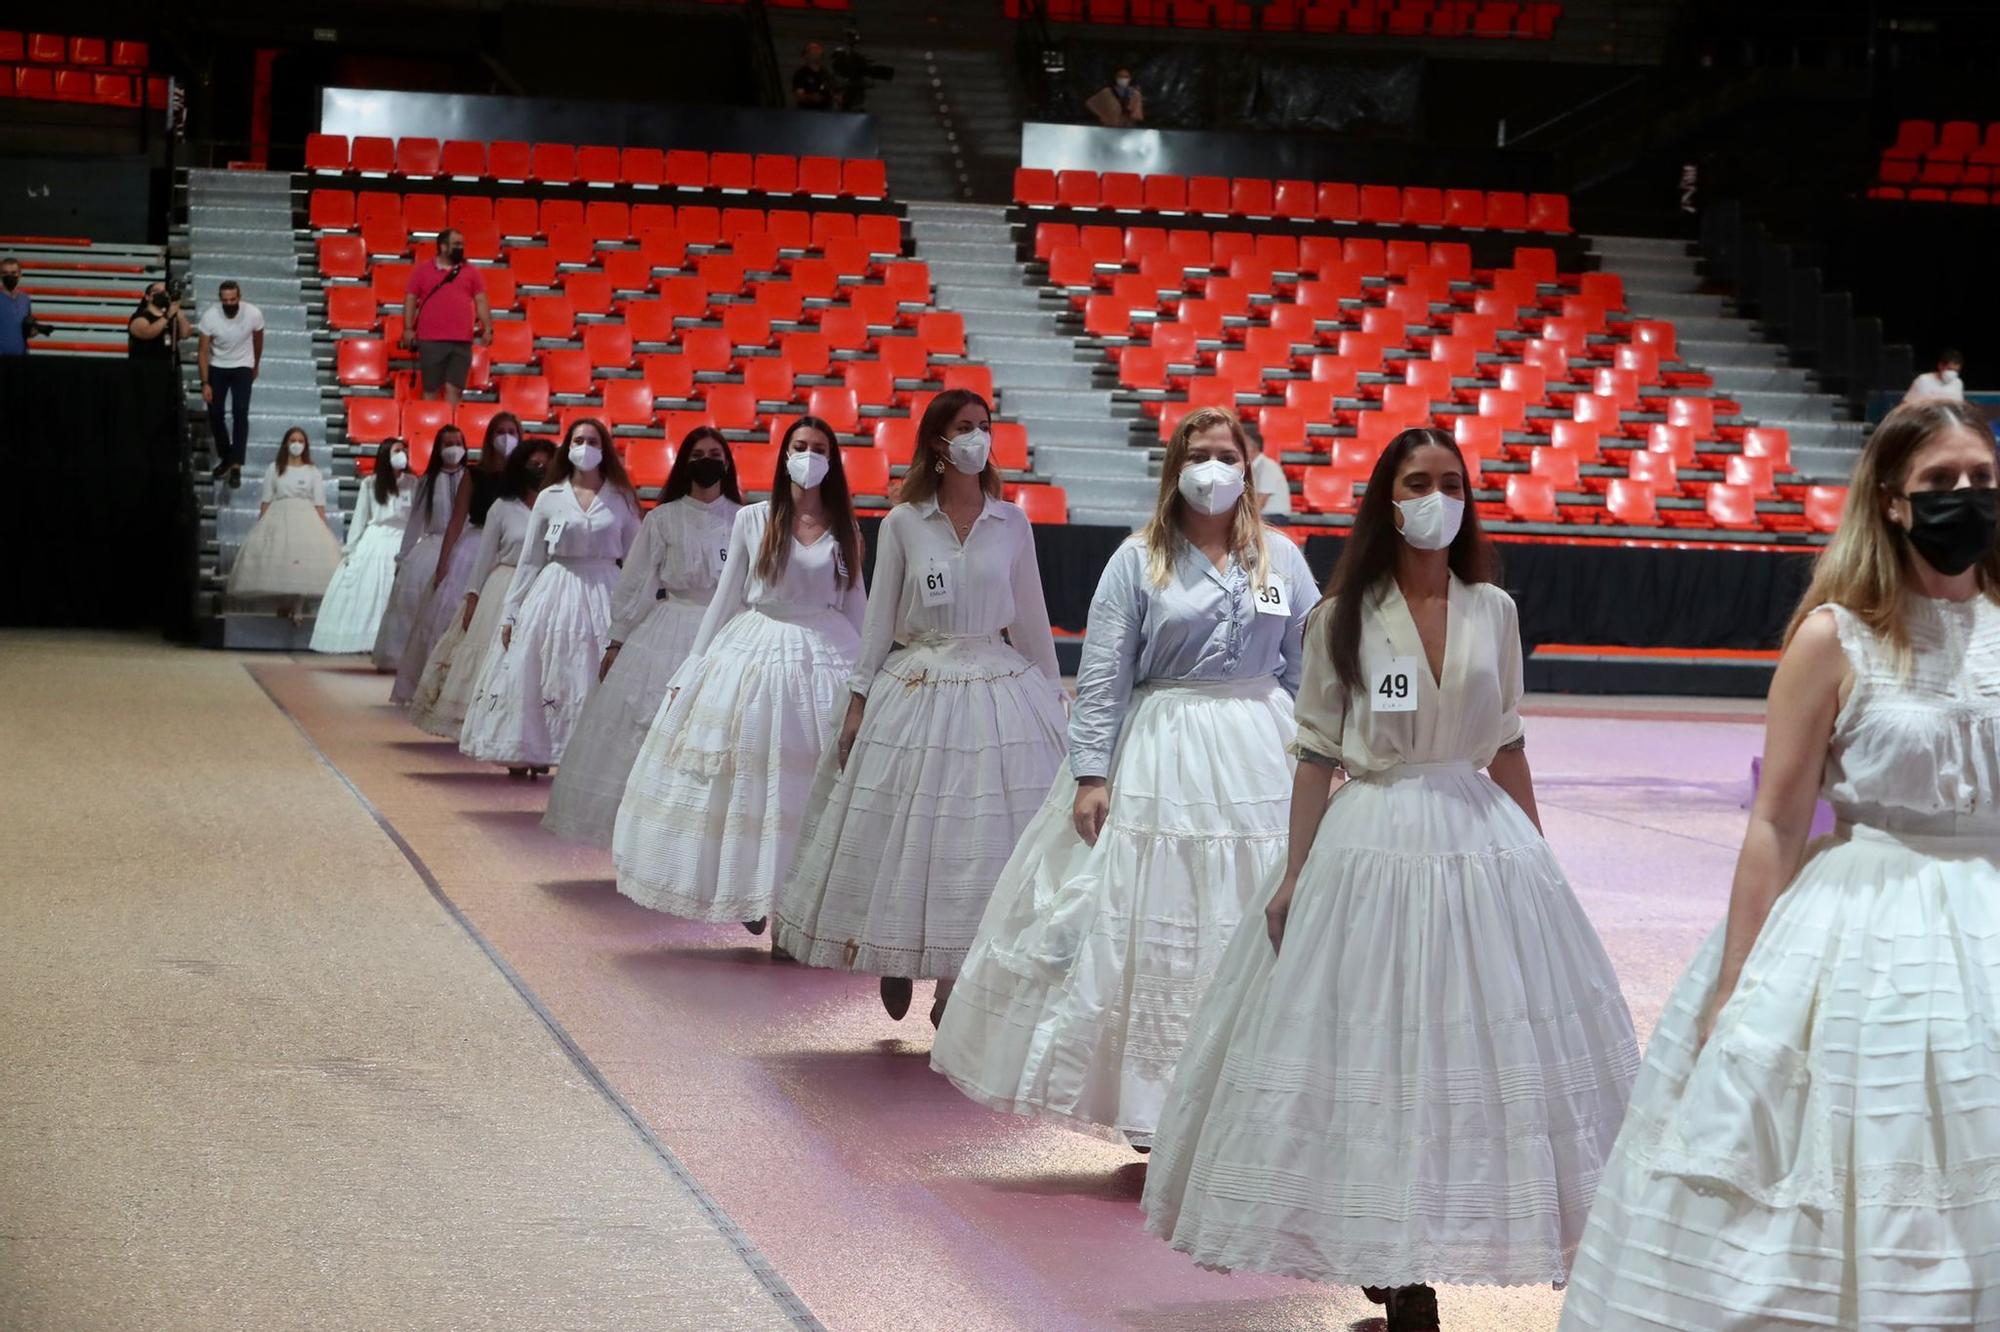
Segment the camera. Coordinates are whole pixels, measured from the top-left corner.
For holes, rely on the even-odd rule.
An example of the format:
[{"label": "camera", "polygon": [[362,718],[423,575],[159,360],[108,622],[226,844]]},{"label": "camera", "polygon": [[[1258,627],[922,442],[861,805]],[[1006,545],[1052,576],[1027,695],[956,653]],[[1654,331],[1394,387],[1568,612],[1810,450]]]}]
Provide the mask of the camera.
[{"label": "camera", "polygon": [[842,109],[850,112],[861,110],[865,104],[866,91],[872,82],[887,82],[895,77],[894,67],[872,62],[859,48],[859,32],[850,28],[844,35],[841,44],[833,49],[829,57],[829,65],[839,85]]}]

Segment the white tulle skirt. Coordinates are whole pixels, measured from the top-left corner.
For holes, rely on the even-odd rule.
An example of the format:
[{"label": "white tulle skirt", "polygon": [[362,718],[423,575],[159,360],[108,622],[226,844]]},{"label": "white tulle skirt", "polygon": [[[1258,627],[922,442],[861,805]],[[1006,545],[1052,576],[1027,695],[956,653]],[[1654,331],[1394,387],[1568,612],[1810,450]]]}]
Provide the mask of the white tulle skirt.
[{"label": "white tulle skirt", "polygon": [[477,760],[511,766],[559,765],[609,639],[611,591],[619,570],[611,559],[553,560],[541,567],[519,610],[509,647],[494,642],[484,658],[460,736],[460,751]]},{"label": "white tulle skirt", "polygon": [[515,570],[513,565],[497,565],[479,590],[471,623],[466,625],[462,604],[433,653],[410,704],[409,717],[414,725],[431,735],[455,741],[459,738],[481,668],[488,653],[496,643],[505,600]]},{"label": "white tulle skirt", "polygon": [[1546,844],[1516,803],[1468,762],[1413,764],[1346,783],[1333,798],[1296,887],[1281,951],[1275,954],[1261,915],[1269,891],[1247,913],[1199,1012],[1158,1128],[1143,1201],[1148,1229],[1208,1267],[1263,1271],[1350,1285],[1562,1283],[1639,1066],[1632,1025],[1609,960]]},{"label": "white tulle skirt", "polygon": [[1059,687],[996,635],[915,644],[890,654],[872,685],[864,718],[844,769],[830,752],[820,761],[797,856],[774,912],[777,944],[803,964],[899,977],[956,977],[998,878],[1062,760],[1065,722]]},{"label": "white tulle skirt", "polygon": [[1598,1192],[1567,1297],[1561,1328],[1757,1332],[1803,1328],[2000,1329],[2000,827],[1948,837],[1903,836],[1855,826],[1820,842],[1772,909],[1707,1044],[1696,1056],[1693,1037],[1719,974],[1724,929],[1719,926],[1672,994],[1653,1037],[1623,1130]]},{"label": "white tulle skirt", "polygon": [[417,621],[425,596],[428,592],[442,552],[442,534],[430,534],[420,538],[396,567],[391,595],[379,626],[372,652],[373,663],[378,671],[392,672],[398,669],[405,647]]},{"label": "white tulle skirt", "polygon": [[395,580],[395,560],[403,535],[402,527],[373,524],[366,528],[333,573],[318,611],[310,646],[315,653],[346,654],[369,652],[375,642]]},{"label": "white tulle skirt", "polygon": [[543,826],[564,839],[608,847],[630,772],[671,681],[698,635],[707,603],[670,599],[657,601],[621,649],[609,672],[590,694],[565,754],[565,761],[550,790]]},{"label": "white tulle skirt", "polygon": [[783,620],[754,610],[738,614],[716,636],[705,655],[684,665],[646,736],[617,813],[612,844],[619,891],[642,905],[677,916],[706,921],[748,921],[767,916],[791,860],[818,761],[847,697],[847,680],[860,643],[848,618],[832,609]]},{"label": "white tulle skirt", "polygon": [[253,526],[234,559],[226,585],[227,596],[235,602],[298,597],[313,599],[322,597],[341,562],[342,548],[310,499],[289,497],[275,500]]},{"label": "white tulle skirt", "polygon": [[[406,705],[413,701],[425,671],[432,663],[435,649],[455,625],[462,623],[462,603],[478,554],[477,529],[468,526],[454,547],[442,577],[426,591],[400,660],[390,696],[391,703]],[[439,679],[449,670],[450,658],[448,652],[441,663]]]},{"label": "white tulle skirt", "polygon": [[1291,697],[1271,679],[1144,688],[1135,695],[1107,776],[1112,803],[1094,848],[1077,836],[1071,815],[1077,786],[1065,762],[1002,873],[934,1041],[932,1064],[970,1098],[996,1109],[1058,1118],[1087,1131],[1143,1141],[1152,1135],[1193,1015],[1251,897],[1283,868],[1293,764],[1285,751],[1295,734]]}]

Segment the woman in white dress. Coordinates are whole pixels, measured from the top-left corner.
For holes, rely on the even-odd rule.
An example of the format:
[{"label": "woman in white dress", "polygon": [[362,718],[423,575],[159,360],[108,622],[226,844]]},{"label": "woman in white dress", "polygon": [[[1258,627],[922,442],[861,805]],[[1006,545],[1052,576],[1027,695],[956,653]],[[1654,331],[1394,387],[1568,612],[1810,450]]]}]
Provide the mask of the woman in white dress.
[{"label": "woman in white dress", "polygon": [[343,557],[330,582],[315,620],[311,651],[332,654],[362,653],[371,650],[394,583],[396,557],[419,481],[408,473],[408,454],[402,439],[389,439],[379,445],[372,473],[362,487],[357,505],[348,525]]},{"label": "woman in white dress", "polygon": [[970,1098],[996,1109],[1054,1118],[1086,1131],[1147,1148],[1195,1009],[1253,895],[1268,888],[1282,865],[1292,765],[1288,755],[1303,619],[1317,592],[1299,547],[1265,528],[1246,480],[1243,428],[1227,410],[1199,408],[1183,419],[1169,441],[1155,516],[1107,564],[1094,595],[1068,732],[1068,758],[999,879],[934,1044],[932,1064]]},{"label": "woman in white dress", "polygon": [[342,558],[342,548],[327,524],[324,478],[310,460],[309,437],[301,427],[288,429],[275,460],[263,478],[259,517],[236,554],[225,588],[230,601],[241,603],[276,601],[278,614],[300,624],[306,604],[323,596]]},{"label": "woman in white dress", "polygon": [[[1900,405],[1871,434],[1856,467],[1841,525],[1821,557],[1770,689],[1763,776],[1737,865],[1727,918],[1697,955],[1664,1009],[1575,1263],[1561,1328],[1754,1332],[1799,1328],[1991,1329],[2000,1326],[2000,548],[1996,548],[1996,447],[1983,419],[1960,403]],[[1808,844],[1817,798],[1824,795],[1839,817],[1833,834]]]},{"label": "woman in white dress", "polygon": [[775,944],[802,963],[878,975],[886,1011],[899,1021],[910,1007],[914,978],[937,978],[932,1020],[935,1026],[999,875],[1062,759],[1065,700],[1029,520],[1002,497],[999,472],[990,459],[990,407],[976,392],[949,389],[932,400],[919,422],[917,454],[880,532],[862,641],[835,750],[821,761],[796,857],[776,909]]},{"label": "woman in white dress", "polygon": [[599,682],[590,695],[551,789],[543,826],[562,838],[609,847],[617,812],[631,769],[671,679],[689,653],[721,575],[731,527],[742,503],[732,452],[719,430],[701,425],[681,440],[660,501],[646,518],[613,592],[612,637],[598,671]]},{"label": "woman in white dress", "polygon": [[490,420],[481,449],[473,456],[465,484],[459,489],[441,547],[439,564],[401,663],[390,701],[397,702],[407,680],[411,688],[402,700],[419,729],[431,730],[421,719],[430,715],[447,680],[468,618],[462,613],[465,594],[479,590],[472,578],[487,514],[500,494],[507,461],[520,445],[520,424],[512,414],[502,412]]},{"label": "woman in white dress", "polygon": [[1638,1067],[1631,1021],[1608,958],[1540,832],[1519,712],[1524,670],[1514,603],[1495,583],[1492,554],[1466,502],[1465,463],[1448,433],[1423,428],[1400,433],[1377,462],[1325,602],[1306,625],[1288,856],[1263,915],[1243,922],[1198,1012],[1160,1123],[1143,1201],[1149,1229],[1205,1265],[1365,1286],[1395,1332],[1438,1327],[1433,1282],[1500,1285],[1562,1283]]},{"label": "woman in white dress", "polygon": [[619,891],[648,908],[696,920],[741,922],[761,934],[784,872],[788,869],[818,761],[843,706],[865,608],[859,536],[835,433],[824,421],[807,415],[794,421],[784,434],[768,501],[745,506],[735,517],[723,574],[689,655],[672,682],[634,763],[615,821],[612,847]]},{"label": "woman in white dress", "polygon": [[506,595],[519,561],[532,509],[558,448],[554,439],[536,437],[512,449],[497,484],[493,501],[480,516],[480,538],[460,610],[431,656],[443,679],[440,684],[429,666],[411,703],[410,718],[421,730],[443,739],[458,740],[487,653],[497,641]]},{"label": "woman in white dress", "polygon": [[486,654],[461,733],[460,750],[473,759],[505,765],[514,778],[537,776],[560,762],[610,635],[612,586],[641,524],[638,499],[603,423],[590,417],[573,421],[533,509],[522,543],[520,562],[503,603],[498,648]]},{"label": "woman in white dress", "polygon": [[429,460],[414,497],[398,555],[394,585],[374,643],[372,658],[378,672],[396,673],[439,567],[443,541],[465,472],[462,436],[452,446],[441,428],[429,451]]}]

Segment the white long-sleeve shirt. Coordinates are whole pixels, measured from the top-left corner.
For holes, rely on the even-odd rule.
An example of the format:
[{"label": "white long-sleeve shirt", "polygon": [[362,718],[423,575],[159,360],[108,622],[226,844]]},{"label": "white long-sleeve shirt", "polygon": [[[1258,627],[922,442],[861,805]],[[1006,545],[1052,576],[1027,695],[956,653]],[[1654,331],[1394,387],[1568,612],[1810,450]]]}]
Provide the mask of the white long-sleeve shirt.
[{"label": "white long-sleeve shirt", "polygon": [[637,506],[623,494],[609,487],[599,491],[587,509],[580,505],[568,481],[541,490],[531,513],[502,618],[503,626],[513,626],[530,589],[547,564],[558,562],[621,561],[629,551],[641,523]]},{"label": "white long-sleeve shirt", "polygon": [[757,556],[771,516],[768,501],[742,507],[733,523],[724,570],[689,656],[690,664],[704,655],[723,626],[748,609],[782,618],[832,610],[844,614],[859,634],[868,601],[859,570],[848,571],[843,585],[839,542],[830,531],[808,547],[794,537],[783,575],[774,583],[767,583],[756,570]]},{"label": "white long-sleeve shirt", "polygon": [[673,600],[706,605],[715,593],[724,567],[731,530],[741,504],[721,497],[707,504],[689,495],[655,507],[645,519],[613,591],[611,641],[623,643],[660,603],[662,593]]},{"label": "white long-sleeve shirt", "polygon": [[1906,392],[1904,403],[1911,403],[1936,400],[1964,401],[1965,387],[1962,377],[1956,375],[1948,382],[1935,371],[1918,374]]},{"label": "white long-sleeve shirt", "polygon": [[521,499],[500,499],[490,506],[481,530],[480,543],[467,589],[477,595],[495,569],[504,565],[518,567],[531,512],[529,506]]},{"label": "white long-sleeve shirt", "polygon": [[410,516],[418,479],[403,472],[397,476],[395,487],[389,500],[383,503],[376,503],[373,478],[365,479],[351,520],[348,525],[344,550],[349,553],[355,550],[363,533],[372,526],[397,531],[406,529]]},{"label": "white long-sleeve shirt", "polygon": [[[465,479],[466,473],[461,467],[458,471],[440,472],[435,479],[427,505],[413,504],[398,557],[399,564],[427,535],[442,536],[448,528],[458,489]],[[418,487],[423,483],[419,477]]]},{"label": "white long-sleeve shirt", "polygon": [[866,696],[895,643],[908,644],[928,636],[977,636],[1006,631],[1012,646],[1059,688],[1060,675],[1036,557],[1032,527],[1024,512],[1012,503],[989,497],[961,545],[950,519],[933,500],[897,505],[882,523],[861,646],[849,684],[852,692]]},{"label": "white long-sleeve shirt", "polygon": [[1260,502],[1260,511],[1265,514],[1289,514],[1294,512],[1289,482],[1280,463],[1268,454],[1259,454],[1252,465],[1251,474]]}]

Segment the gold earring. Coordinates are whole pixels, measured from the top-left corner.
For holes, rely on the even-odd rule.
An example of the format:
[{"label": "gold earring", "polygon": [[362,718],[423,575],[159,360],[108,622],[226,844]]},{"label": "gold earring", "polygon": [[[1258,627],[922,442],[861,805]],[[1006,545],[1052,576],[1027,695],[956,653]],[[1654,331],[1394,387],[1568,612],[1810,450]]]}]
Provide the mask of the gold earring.
[{"label": "gold earring", "polygon": [[934,465],[934,471],[938,474],[944,474],[946,467],[944,460],[940,458],[935,460]]}]

